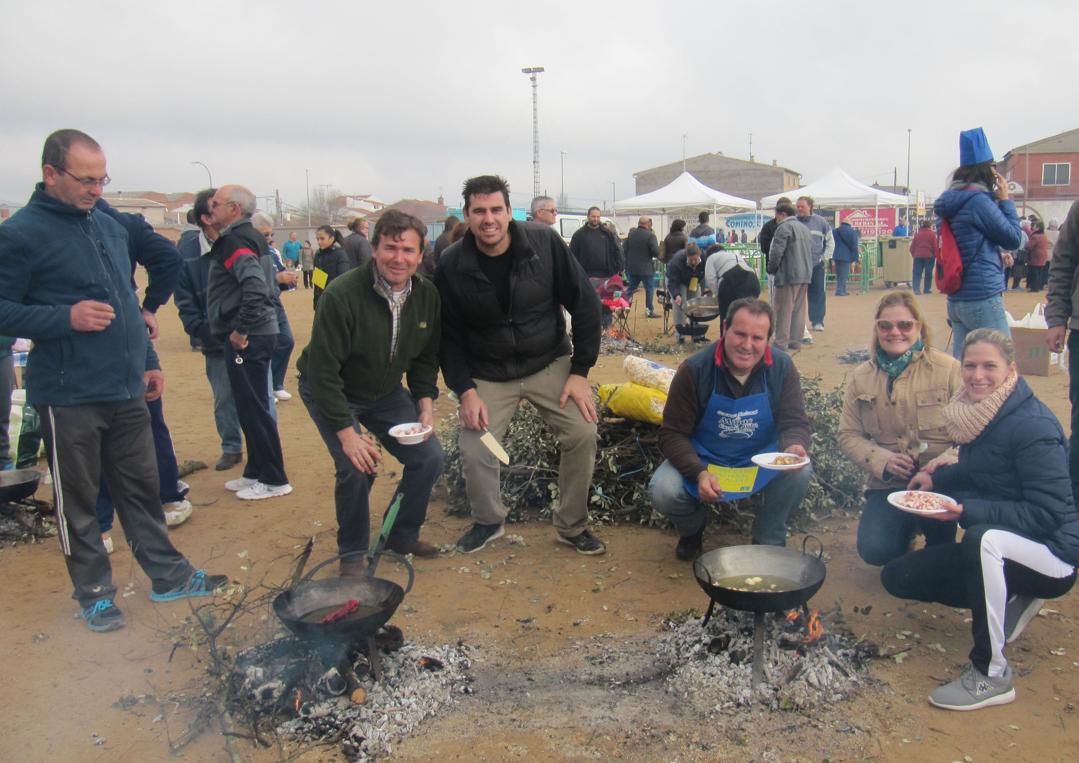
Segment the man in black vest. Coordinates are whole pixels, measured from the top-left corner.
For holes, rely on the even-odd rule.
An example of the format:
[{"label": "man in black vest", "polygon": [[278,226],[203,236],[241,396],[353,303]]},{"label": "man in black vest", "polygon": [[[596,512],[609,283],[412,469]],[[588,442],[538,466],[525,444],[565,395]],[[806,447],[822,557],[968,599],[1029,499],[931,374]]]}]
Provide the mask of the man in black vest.
[{"label": "man in black vest", "polygon": [[615,233],[601,223],[600,208],[592,206],[588,211],[587,224],[574,232],[570,242],[569,249],[580,264],[589,278],[604,279],[619,273],[623,270],[623,258],[621,248]]},{"label": "man in black vest", "polygon": [[[456,544],[461,551],[473,553],[502,535],[507,511],[500,498],[499,465],[480,440],[487,430],[501,440],[521,400],[529,400],[558,437],[562,450],[559,472],[559,504],[552,515],[559,539],[584,554],[602,554],[606,546],[587,529],[587,509],[596,450],[596,413],[587,375],[598,357],[600,334],[600,303],[585,274],[554,229],[546,225],[513,221],[507,182],[496,175],[471,178],[464,185],[464,213],[469,229],[463,238],[444,251],[434,280],[442,299],[442,340],[439,356],[445,382],[460,398],[460,448],[474,525]],[[563,308],[572,316],[572,346],[566,330]]]}]

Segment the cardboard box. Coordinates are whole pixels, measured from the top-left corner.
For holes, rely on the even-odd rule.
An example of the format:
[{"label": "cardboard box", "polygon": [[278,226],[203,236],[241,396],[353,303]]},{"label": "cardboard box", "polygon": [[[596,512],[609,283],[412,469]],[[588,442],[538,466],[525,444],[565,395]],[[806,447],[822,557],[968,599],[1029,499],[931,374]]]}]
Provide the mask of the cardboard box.
[{"label": "cardboard box", "polygon": [[1050,372],[1050,352],[1045,341],[1048,329],[1012,327],[1011,333],[1015,348],[1017,365],[1020,374],[1035,376],[1048,376]]}]

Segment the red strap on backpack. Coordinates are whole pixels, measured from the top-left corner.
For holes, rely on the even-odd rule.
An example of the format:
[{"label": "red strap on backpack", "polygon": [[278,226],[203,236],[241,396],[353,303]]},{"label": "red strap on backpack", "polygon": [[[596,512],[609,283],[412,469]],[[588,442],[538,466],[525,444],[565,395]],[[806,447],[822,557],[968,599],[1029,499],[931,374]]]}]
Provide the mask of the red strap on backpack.
[{"label": "red strap on backpack", "polygon": [[942,220],[940,231],[940,244],[937,255],[935,268],[937,287],[940,292],[947,295],[955,294],[962,285],[963,264],[958,246],[950,225],[947,220]]}]

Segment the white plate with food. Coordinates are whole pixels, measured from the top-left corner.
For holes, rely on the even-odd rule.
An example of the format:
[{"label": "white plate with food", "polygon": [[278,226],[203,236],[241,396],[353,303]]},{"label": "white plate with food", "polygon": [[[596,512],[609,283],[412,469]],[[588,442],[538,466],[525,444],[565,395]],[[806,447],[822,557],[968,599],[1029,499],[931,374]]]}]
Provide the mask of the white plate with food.
[{"label": "white plate with food", "polygon": [[907,490],[890,493],[887,498],[890,504],[903,511],[918,515],[927,515],[947,513],[951,509],[958,505],[956,501],[948,496],[928,491]]},{"label": "white plate with food", "polygon": [[423,425],[418,422],[411,422],[397,425],[389,429],[389,435],[394,437],[402,444],[409,445],[418,444],[424,441],[426,435],[432,431],[432,427]]},{"label": "white plate with food", "polygon": [[781,452],[772,452],[754,455],[751,459],[753,463],[762,468],[772,470],[784,471],[801,469],[810,463],[810,458],[789,453]]}]

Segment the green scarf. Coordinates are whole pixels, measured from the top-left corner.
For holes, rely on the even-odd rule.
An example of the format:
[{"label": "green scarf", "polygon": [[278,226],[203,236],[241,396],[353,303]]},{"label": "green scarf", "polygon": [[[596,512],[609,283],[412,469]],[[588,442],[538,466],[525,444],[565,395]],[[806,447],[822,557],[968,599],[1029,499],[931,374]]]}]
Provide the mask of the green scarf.
[{"label": "green scarf", "polygon": [[920,338],[905,352],[899,356],[891,359],[883,350],[878,347],[876,355],[877,365],[892,379],[897,378],[909,365],[915,353],[924,349],[924,344]]}]

